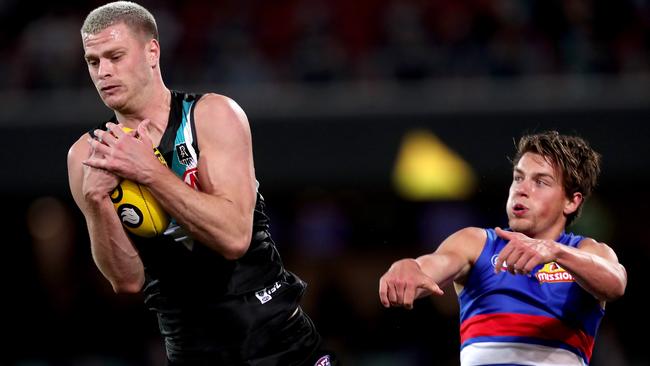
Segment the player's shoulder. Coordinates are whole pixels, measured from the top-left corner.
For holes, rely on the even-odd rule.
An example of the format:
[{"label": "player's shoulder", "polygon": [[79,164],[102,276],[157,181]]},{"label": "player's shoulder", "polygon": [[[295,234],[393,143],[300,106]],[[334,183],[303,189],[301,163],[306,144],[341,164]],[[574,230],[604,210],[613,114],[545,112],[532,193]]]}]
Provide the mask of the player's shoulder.
[{"label": "player's shoulder", "polygon": [[240,110],[241,108],[235,100],[228,96],[216,93],[204,93],[201,97],[197,102],[196,108],[202,110],[211,110],[217,112],[230,112]]},{"label": "player's shoulder", "polygon": [[463,256],[473,261],[478,257],[482,251],[487,238],[487,233],[485,229],[474,227],[465,227],[453,233],[441,244],[440,249],[442,251],[449,251],[458,253],[462,253]]},{"label": "player's shoulder", "polygon": [[487,232],[485,229],[477,227],[465,227],[455,232],[452,236],[461,241],[474,243],[483,244],[487,238]]},{"label": "player's shoulder", "polygon": [[589,237],[583,237],[580,241],[577,246],[578,249],[583,250],[599,254],[605,254],[609,256],[613,255],[615,256],[613,249],[607,244],[603,242],[597,241],[596,239]]},{"label": "player's shoulder", "polygon": [[68,151],[67,158],[68,162],[82,158],[86,158],[90,150],[90,146],[88,140],[90,137],[88,133],[85,133],[79,137],[70,147]]},{"label": "player's shoulder", "polygon": [[601,242],[591,237],[587,237],[585,236],[583,237],[582,237],[577,246],[578,248],[589,247],[608,247],[607,243]]},{"label": "player's shoulder", "polygon": [[77,156],[77,155],[81,155],[84,159],[89,156],[90,148],[89,139],[94,138],[94,131],[98,129],[105,130],[107,129],[106,124],[109,122],[117,123],[114,115],[113,117],[108,119],[89,130],[82,133],[79,137],[70,147],[68,151],[68,160]]},{"label": "player's shoulder", "polygon": [[221,94],[213,93],[205,93],[198,101],[195,108],[195,121],[200,124],[209,123],[219,123],[228,124],[234,121],[247,124],[248,122],[245,113],[241,107],[236,101],[229,97]]}]

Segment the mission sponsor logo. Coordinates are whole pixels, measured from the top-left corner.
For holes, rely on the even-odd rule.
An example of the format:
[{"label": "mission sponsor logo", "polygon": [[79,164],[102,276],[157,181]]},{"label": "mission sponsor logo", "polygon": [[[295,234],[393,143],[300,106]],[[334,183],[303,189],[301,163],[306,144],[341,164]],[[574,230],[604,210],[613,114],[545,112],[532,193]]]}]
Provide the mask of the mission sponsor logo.
[{"label": "mission sponsor logo", "polygon": [[569,282],[575,282],[573,276],[555,262],[551,262],[544,265],[535,275],[540,283],[546,283]]}]

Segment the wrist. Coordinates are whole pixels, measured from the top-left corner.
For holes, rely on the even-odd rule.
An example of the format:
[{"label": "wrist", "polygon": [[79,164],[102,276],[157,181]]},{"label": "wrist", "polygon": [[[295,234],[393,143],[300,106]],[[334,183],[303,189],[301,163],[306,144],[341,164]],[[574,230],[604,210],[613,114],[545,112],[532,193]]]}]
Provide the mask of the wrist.
[{"label": "wrist", "polygon": [[164,172],[164,170],[168,170],[161,163],[156,165],[152,165],[153,169],[147,169],[140,172],[142,173],[138,177],[138,182],[148,187],[152,185],[155,181],[159,179]]},{"label": "wrist", "polygon": [[414,264],[419,270],[420,268],[420,264],[416,259],[412,258],[403,258],[394,263],[391,267],[394,268],[403,268],[406,266],[411,266]]},{"label": "wrist", "polygon": [[95,191],[91,192],[87,192],[84,196],[87,203],[92,206],[99,206],[105,201],[110,199],[110,192],[102,192]]},{"label": "wrist", "polygon": [[551,241],[551,261],[554,262],[560,262],[564,257],[566,252],[565,250],[565,246],[561,244],[554,241]]},{"label": "wrist", "polygon": [[424,263],[420,262],[419,258],[409,258],[410,262],[411,260],[421,271],[422,265]]},{"label": "wrist", "polygon": [[111,198],[112,193],[113,193],[119,184],[117,182],[116,186],[109,190],[105,191],[106,187],[105,185],[104,188],[94,187],[84,192],[84,199],[87,205],[91,207],[99,207],[108,204],[113,205]]}]

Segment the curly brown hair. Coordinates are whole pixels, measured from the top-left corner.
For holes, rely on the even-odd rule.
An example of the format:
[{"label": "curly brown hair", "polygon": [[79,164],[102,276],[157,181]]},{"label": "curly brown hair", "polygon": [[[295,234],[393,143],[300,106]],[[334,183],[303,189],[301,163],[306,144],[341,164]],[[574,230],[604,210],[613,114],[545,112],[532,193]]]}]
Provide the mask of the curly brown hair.
[{"label": "curly brown hair", "polygon": [[563,135],[555,131],[547,131],[542,133],[526,135],[519,140],[516,154],[513,160],[514,166],[526,152],[538,154],[546,158],[549,163],[561,173],[563,187],[567,198],[571,198],[577,191],[582,194],[583,200],[578,209],[567,217],[567,226],[571,224],[581,213],[584,202],[596,186],[600,170],[601,155],[590,147],[588,143],[580,137],[576,136]]}]

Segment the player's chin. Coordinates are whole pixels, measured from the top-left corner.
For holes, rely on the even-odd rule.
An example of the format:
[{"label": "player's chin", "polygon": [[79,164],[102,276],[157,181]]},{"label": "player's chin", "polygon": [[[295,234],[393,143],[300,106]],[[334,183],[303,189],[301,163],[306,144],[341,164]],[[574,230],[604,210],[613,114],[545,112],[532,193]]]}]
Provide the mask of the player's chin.
[{"label": "player's chin", "polygon": [[106,98],[103,98],[103,101],[105,105],[109,108],[113,110],[121,110],[124,105],[125,104],[120,101],[118,101],[110,97]]},{"label": "player's chin", "polygon": [[522,218],[514,217],[510,217],[508,223],[509,227],[512,231],[519,232],[525,232],[529,229],[531,228],[532,224],[529,220]]},{"label": "player's chin", "polygon": [[114,110],[118,110],[122,109],[125,105],[126,103],[126,99],[116,95],[112,94],[104,94],[100,92],[100,96],[104,104],[109,108]]}]

